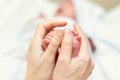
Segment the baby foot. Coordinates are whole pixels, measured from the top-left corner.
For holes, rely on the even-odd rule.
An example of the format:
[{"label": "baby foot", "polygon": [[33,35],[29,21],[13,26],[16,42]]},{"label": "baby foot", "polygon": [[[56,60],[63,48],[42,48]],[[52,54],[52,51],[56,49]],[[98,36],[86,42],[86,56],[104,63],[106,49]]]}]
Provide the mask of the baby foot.
[{"label": "baby foot", "polygon": [[79,36],[77,32],[73,31],[72,32],[73,36],[73,40],[71,41],[73,41],[72,48],[72,57],[77,57],[78,54],[80,50],[81,41],[81,37]]},{"label": "baby foot", "polygon": [[55,34],[56,31],[50,31],[45,37],[43,40],[43,41],[42,45],[44,50],[46,50],[51,40]]},{"label": "baby foot", "polygon": [[[79,34],[74,31],[72,31],[73,36],[72,40],[73,38],[72,42],[73,40],[72,49],[72,57],[76,57],[78,54],[80,48],[81,40],[80,36],[78,35]],[[55,34],[56,32],[56,30],[49,32],[43,40],[43,45],[42,45],[44,50],[46,50],[51,40]]]}]

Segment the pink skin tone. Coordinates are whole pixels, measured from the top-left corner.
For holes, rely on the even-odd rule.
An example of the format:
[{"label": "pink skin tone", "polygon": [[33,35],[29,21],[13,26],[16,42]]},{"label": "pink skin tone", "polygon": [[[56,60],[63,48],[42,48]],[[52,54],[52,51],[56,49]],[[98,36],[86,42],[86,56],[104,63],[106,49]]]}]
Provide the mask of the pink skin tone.
[{"label": "pink skin tone", "polygon": [[64,0],[61,4],[57,9],[55,13],[55,16],[65,16],[71,18],[75,20],[76,19],[76,15],[75,10],[73,4],[71,0]]},{"label": "pink skin tone", "polygon": [[[74,31],[71,31],[71,32],[73,35],[73,40],[72,38],[73,42],[72,45],[73,43],[72,48],[72,57],[76,57],[78,53],[80,48],[81,40],[80,36],[78,35],[79,34]],[[43,49],[46,50],[52,38],[57,31],[58,30],[54,30],[54,31],[49,32],[45,37],[43,40]],[[59,49],[60,49],[60,48],[59,47]],[[58,52],[59,52],[59,51],[58,50]]]}]

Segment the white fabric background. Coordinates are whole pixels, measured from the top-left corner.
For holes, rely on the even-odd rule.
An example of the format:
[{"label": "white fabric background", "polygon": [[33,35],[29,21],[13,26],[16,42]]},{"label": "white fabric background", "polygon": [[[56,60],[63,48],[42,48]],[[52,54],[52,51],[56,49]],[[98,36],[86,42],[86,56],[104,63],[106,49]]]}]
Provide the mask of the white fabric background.
[{"label": "white fabric background", "polygon": [[[53,16],[54,10],[57,5],[56,3],[56,5],[50,2],[44,2],[47,0],[0,0],[0,80],[23,80],[26,68],[26,58],[25,60],[26,50],[30,40],[31,35],[33,34],[34,28],[32,27],[28,28],[29,26],[24,27],[28,20],[32,18],[42,11],[49,17]],[[87,14],[86,14],[89,10],[89,7],[85,8],[84,9],[85,6],[89,6],[92,4],[87,1],[88,2],[84,2],[85,5],[83,5],[83,13],[86,15],[82,16],[83,21],[82,24],[85,28],[85,30],[89,30],[88,29],[92,32],[90,35],[96,43],[97,49],[96,53],[93,56],[95,64],[95,68],[92,75],[93,80],[119,80],[120,78],[119,76],[120,72],[120,36],[119,38],[120,30],[120,6],[119,6],[113,10],[109,11],[111,12],[105,13],[103,11],[103,14],[105,14],[103,18],[93,21],[87,20],[88,17],[91,19],[90,14],[86,17]],[[97,8],[97,9],[93,14],[97,11],[98,13],[98,9],[102,10],[102,8]],[[33,23],[33,27],[35,25],[35,23]],[[86,31],[89,33],[91,32]],[[80,0],[82,1],[84,0]]]}]

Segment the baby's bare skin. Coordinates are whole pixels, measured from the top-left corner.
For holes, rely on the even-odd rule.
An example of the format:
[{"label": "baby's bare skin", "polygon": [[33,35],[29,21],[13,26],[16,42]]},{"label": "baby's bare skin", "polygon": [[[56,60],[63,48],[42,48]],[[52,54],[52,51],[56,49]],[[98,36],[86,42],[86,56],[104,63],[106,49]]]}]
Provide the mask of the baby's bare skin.
[{"label": "baby's bare skin", "polygon": [[[72,52],[72,57],[76,57],[77,56],[80,49],[81,38],[79,37],[81,36],[77,35],[79,34],[74,31],[71,31],[72,35],[73,33],[73,37],[72,41],[73,39]],[[52,30],[54,31],[49,32],[45,37],[43,40],[43,45],[42,45],[44,50],[46,50],[51,40],[54,36],[56,32],[59,32],[56,30]],[[62,32],[64,32],[63,29]]]}]

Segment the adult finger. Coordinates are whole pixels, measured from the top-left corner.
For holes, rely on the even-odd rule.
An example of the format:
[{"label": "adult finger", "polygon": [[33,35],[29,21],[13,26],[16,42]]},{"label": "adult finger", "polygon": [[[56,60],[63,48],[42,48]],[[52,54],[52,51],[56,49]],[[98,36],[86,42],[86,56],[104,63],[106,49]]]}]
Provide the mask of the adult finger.
[{"label": "adult finger", "polygon": [[62,41],[63,37],[63,31],[59,31],[61,30],[57,31],[56,31],[54,35],[55,35],[52,39],[49,45],[48,46],[47,51],[46,49],[45,54],[42,55],[45,57],[50,59],[47,60],[51,61],[55,61],[55,56],[56,58],[57,51]]},{"label": "adult finger", "polygon": [[69,62],[71,60],[72,48],[72,34],[70,30],[68,29],[66,29],[65,32],[63,40],[62,39],[61,50],[58,58],[58,62],[61,61],[65,61]]},{"label": "adult finger", "polygon": [[75,24],[74,27],[75,30],[77,31],[81,38],[81,43],[80,50],[78,56],[78,57],[87,59],[90,58],[89,49],[88,40],[86,36],[82,30],[82,28],[81,30],[79,26]]},{"label": "adult finger", "polygon": [[39,48],[42,49],[41,45],[42,47],[42,41],[46,34],[47,33],[54,28],[57,27],[65,26],[67,24],[66,21],[50,20],[52,21],[47,21],[43,23],[39,24],[34,35],[33,41],[34,45],[35,48]]}]

